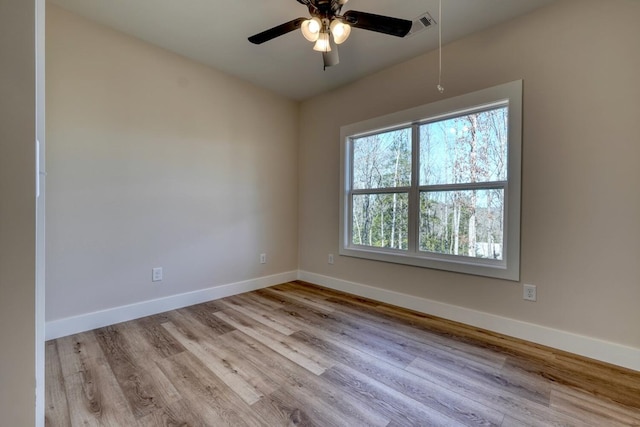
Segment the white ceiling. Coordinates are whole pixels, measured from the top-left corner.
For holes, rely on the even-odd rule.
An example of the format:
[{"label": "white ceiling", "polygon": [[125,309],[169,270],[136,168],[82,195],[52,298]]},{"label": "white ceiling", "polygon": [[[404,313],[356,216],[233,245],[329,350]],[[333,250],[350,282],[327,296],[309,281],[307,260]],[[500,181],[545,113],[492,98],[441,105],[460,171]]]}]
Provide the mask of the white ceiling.
[{"label": "white ceiling", "polygon": [[[306,7],[292,0],[51,0],[54,4],[151,43],[244,79],[293,99],[301,100],[335,88],[384,68],[438,48],[438,26],[433,26],[410,37],[400,38],[354,28],[349,38],[340,48],[340,64],[323,71],[322,55],[312,50],[312,44],[304,39],[298,30],[260,45],[248,43],[247,37],[295,18],[309,16]],[[444,44],[526,13],[556,0],[443,0],[441,29]],[[341,11],[356,10],[412,20],[428,11],[437,21],[439,0],[350,0]]]}]

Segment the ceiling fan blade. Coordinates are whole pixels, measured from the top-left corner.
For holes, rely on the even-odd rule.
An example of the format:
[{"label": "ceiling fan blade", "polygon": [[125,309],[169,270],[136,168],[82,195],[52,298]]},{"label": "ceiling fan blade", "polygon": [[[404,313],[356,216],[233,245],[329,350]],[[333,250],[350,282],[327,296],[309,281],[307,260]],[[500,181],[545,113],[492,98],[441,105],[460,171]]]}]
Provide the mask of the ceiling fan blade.
[{"label": "ceiling fan blade", "polygon": [[327,52],[322,52],[324,69],[333,66],[338,65],[339,61],[338,47],[336,43],[331,38],[330,41],[331,51]]},{"label": "ceiling fan blade", "polygon": [[305,18],[298,18],[288,22],[269,29],[248,38],[251,43],[257,44],[261,44],[275,38],[283,35],[300,28],[302,23],[307,19]]},{"label": "ceiling fan blade", "polygon": [[403,37],[408,34],[412,26],[412,21],[369,13],[350,10],[343,14],[343,16],[348,23],[353,27],[382,33],[399,37]]}]

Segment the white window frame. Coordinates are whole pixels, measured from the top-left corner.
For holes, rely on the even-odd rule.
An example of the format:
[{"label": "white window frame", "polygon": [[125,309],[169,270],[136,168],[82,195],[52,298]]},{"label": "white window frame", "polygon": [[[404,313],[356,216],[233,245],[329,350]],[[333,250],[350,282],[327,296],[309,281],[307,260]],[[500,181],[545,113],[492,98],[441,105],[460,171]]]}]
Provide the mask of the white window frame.
[{"label": "white window frame", "polygon": [[[341,175],[339,237],[341,255],[429,268],[516,281],[520,281],[520,236],[522,125],[522,81],[518,80],[486,89],[454,97],[341,127]],[[418,235],[417,225],[418,207],[409,201],[409,250],[402,250],[356,245],[352,243],[351,219],[352,211],[352,139],[381,132],[455,117],[500,106],[508,106],[508,155],[507,180],[504,184],[505,192],[503,242],[503,260],[498,260],[424,252],[416,250]],[[412,185],[409,192],[419,192],[421,187],[418,182],[416,166],[417,140],[414,134],[412,154]]]}]

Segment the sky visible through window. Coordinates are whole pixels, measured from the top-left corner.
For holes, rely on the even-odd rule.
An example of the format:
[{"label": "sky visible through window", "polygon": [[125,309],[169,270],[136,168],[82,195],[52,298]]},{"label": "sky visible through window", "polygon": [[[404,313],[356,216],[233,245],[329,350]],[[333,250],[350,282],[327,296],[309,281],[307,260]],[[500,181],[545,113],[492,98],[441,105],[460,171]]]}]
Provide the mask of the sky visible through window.
[{"label": "sky visible through window", "polygon": [[503,181],[507,179],[507,133],[508,111],[507,107],[495,109],[426,124],[420,125],[420,185],[452,184]]}]

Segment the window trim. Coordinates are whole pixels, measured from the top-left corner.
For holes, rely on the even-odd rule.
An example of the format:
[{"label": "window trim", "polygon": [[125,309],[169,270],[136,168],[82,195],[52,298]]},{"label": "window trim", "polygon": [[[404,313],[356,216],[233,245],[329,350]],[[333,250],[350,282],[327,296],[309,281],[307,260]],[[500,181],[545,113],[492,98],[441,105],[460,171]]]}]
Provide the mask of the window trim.
[{"label": "window trim", "polygon": [[[341,146],[340,153],[340,198],[339,251],[340,255],[449,271],[516,281],[520,281],[520,236],[521,190],[522,124],[522,79],[432,103],[343,126],[340,133]],[[351,165],[353,154],[350,139],[436,121],[493,108],[501,105],[508,105],[508,155],[507,178],[505,185],[504,242],[503,261],[444,254],[431,254],[417,250],[417,238],[410,238],[408,251],[351,244],[350,220],[352,209],[351,186],[353,169]],[[419,198],[420,188],[416,161],[412,161],[412,181],[408,191],[408,198]],[[417,209],[409,209],[408,235],[417,237]],[[416,155],[420,139],[412,134],[412,156]],[[366,189],[367,193],[384,192],[385,189]],[[394,192],[407,192],[407,187],[393,188]]]}]

